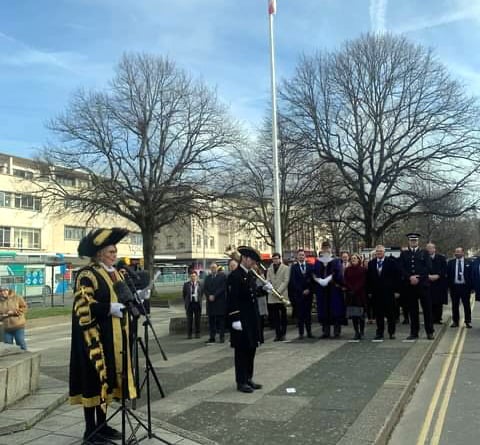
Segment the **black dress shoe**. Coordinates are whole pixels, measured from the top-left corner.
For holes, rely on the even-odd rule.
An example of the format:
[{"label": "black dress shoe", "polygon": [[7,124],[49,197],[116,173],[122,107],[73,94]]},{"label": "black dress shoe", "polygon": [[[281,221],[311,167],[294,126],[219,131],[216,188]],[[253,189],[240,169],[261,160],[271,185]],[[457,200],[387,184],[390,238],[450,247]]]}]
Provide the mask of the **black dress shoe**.
[{"label": "black dress shoe", "polygon": [[114,440],[118,440],[122,438],[122,433],[119,431],[107,425],[104,426],[104,427],[100,429],[98,433],[100,436],[105,438]]},{"label": "black dress shoe", "polygon": [[304,335],[299,335],[297,338],[297,340],[303,340],[304,339]]},{"label": "black dress shoe", "polygon": [[257,390],[262,389],[263,386],[260,384],[258,384],[254,382],[251,380],[248,381],[248,387],[249,385],[252,389]]},{"label": "black dress shoe", "polygon": [[374,338],[374,340],[384,340],[384,336],[382,335],[376,335]]},{"label": "black dress shoe", "polygon": [[354,341],[359,340],[361,339],[361,335],[360,333],[356,333],[353,338]]},{"label": "black dress shoe", "polygon": [[246,384],[240,384],[242,385],[237,385],[237,389],[239,392],[248,393],[253,393],[254,391],[254,390],[250,385]]},{"label": "black dress shoe", "polygon": [[322,334],[320,337],[320,339],[326,339],[330,338],[330,335],[328,334]]},{"label": "black dress shoe", "polygon": [[395,334],[390,334],[389,337],[391,340],[397,339],[396,338]]},{"label": "black dress shoe", "polygon": [[471,329],[472,327],[471,323],[466,322],[465,324],[466,328]]},{"label": "black dress shoe", "polygon": [[457,328],[459,326],[458,323],[453,323],[449,326],[452,328]]},{"label": "black dress shoe", "polygon": [[307,337],[311,339],[315,338],[314,337],[312,333],[310,331],[308,334],[307,332]]},{"label": "black dress shoe", "polygon": [[418,339],[418,335],[410,335],[405,339],[409,341],[413,340],[417,340]]},{"label": "black dress shoe", "polygon": [[280,337],[275,337],[273,341],[276,342],[280,341]]},{"label": "black dress shoe", "polygon": [[88,434],[84,433],[82,445],[104,445],[108,443],[107,439],[106,439],[97,433],[93,435]]},{"label": "black dress shoe", "polygon": [[201,336],[198,332],[196,335],[195,333],[195,338],[198,338],[196,339],[201,338]]},{"label": "black dress shoe", "polygon": [[224,337],[220,337],[219,342],[221,343],[225,343],[225,338]]},{"label": "black dress shoe", "polygon": [[211,344],[216,342],[215,338],[210,338],[204,343],[209,344]]},{"label": "black dress shoe", "polygon": [[431,332],[430,334],[427,334],[427,339],[430,340],[434,340],[435,337],[434,336]]}]

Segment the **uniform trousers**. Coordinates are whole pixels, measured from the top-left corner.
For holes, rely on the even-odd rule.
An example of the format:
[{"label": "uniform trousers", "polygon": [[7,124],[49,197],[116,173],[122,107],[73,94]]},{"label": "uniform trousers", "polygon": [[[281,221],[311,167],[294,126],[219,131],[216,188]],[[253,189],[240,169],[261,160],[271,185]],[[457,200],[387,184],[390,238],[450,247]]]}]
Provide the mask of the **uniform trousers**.
[{"label": "uniform trousers", "polygon": [[451,298],[452,302],[452,320],[455,324],[459,324],[460,315],[459,311],[460,301],[463,303],[465,323],[471,323],[471,314],[470,295],[470,291],[467,285],[463,284],[454,284],[450,289]]},{"label": "uniform trousers", "polygon": [[247,384],[253,378],[254,368],[254,361],[256,352],[256,348],[240,347],[234,347],[235,373],[236,381],[237,385]]},{"label": "uniform trousers", "polygon": [[419,314],[419,300],[422,307],[425,330],[427,334],[433,334],[434,332],[432,316],[432,307],[430,295],[428,287],[424,286],[420,284],[414,286],[412,285],[407,285],[406,293],[407,293],[408,306],[410,319],[410,334],[413,336],[418,336],[420,327]]}]

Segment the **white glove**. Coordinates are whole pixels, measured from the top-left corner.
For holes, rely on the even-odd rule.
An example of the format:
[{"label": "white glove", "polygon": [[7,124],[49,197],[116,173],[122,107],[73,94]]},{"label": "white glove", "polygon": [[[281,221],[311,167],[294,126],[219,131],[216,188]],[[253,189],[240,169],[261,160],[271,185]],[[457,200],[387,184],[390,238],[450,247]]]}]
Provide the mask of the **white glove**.
[{"label": "white glove", "polygon": [[269,282],[268,282],[263,286],[263,290],[269,293],[271,293],[273,290],[273,285]]},{"label": "white glove", "polygon": [[125,307],[125,305],[121,303],[115,302],[117,303],[111,303],[110,306],[110,314],[112,317],[123,318],[123,314],[122,309],[126,308]]},{"label": "white glove", "polygon": [[236,321],[232,323],[232,327],[233,329],[238,331],[242,331],[242,326],[241,321]]}]

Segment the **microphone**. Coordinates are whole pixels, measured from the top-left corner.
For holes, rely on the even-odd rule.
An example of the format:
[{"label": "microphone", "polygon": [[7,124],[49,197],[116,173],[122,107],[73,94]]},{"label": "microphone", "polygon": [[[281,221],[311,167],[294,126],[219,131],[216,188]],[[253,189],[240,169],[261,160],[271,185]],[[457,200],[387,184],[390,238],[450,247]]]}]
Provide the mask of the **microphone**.
[{"label": "microphone", "polygon": [[135,298],[133,294],[127,284],[123,281],[116,281],[113,285],[114,290],[117,296],[118,301],[126,306],[128,310],[132,313],[133,316],[138,317],[139,313],[138,309],[134,306]]}]

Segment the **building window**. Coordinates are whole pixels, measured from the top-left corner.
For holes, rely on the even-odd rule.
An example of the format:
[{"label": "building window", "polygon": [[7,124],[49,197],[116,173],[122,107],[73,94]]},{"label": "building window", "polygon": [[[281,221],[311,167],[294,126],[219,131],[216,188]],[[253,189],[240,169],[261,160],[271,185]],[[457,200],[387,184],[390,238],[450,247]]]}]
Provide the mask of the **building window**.
[{"label": "building window", "polygon": [[209,245],[210,249],[214,249],[215,247],[215,239],[212,235],[209,239]]},{"label": "building window", "polygon": [[178,244],[178,249],[181,250],[185,249],[185,242],[181,241],[179,241]]},{"label": "building window", "polygon": [[6,192],[0,191],[0,207],[11,207],[11,201],[12,195],[10,192]]},{"label": "building window", "polygon": [[73,240],[77,241],[82,239],[84,237],[86,233],[86,229],[84,227],[72,226],[65,226],[64,229],[64,239],[67,240]]},{"label": "building window", "polygon": [[15,200],[14,204],[15,208],[30,210],[41,211],[41,199],[32,195],[20,194],[15,194]]},{"label": "building window", "polygon": [[166,239],[167,239],[166,244],[166,248],[169,249],[173,249],[173,237],[171,236],[167,236]]},{"label": "building window", "polygon": [[17,177],[20,177],[26,179],[33,179],[34,176],[33,172],[27,170],[15,169],[14,167],[13,171],[13,175]]},{"label": "building window", "polygon": [[197,247],[201,247],[202,243],[202,237],[201,235],[197,235],[196,238],[196,245]]},{"label": "building window", "polygon": [[9,227],[0,227],[0,247],[11,247],[11,228]]},{"label": "building window", "polygon": [[134,245],[143,245],[143,237],[141,233],[133,232],[130,235],[130,243]]},{"label": "building window", "polygon": [[41,246],[41,229],[21,228],[14,228],[14,233],[15,247],[22,249],[39,249]]},{"label": "building window", "polygon": [[67,186],[74,187],[75,185],[75,178],[66,176],[56,175],[56,179],[57,183],[62,185]]}]

